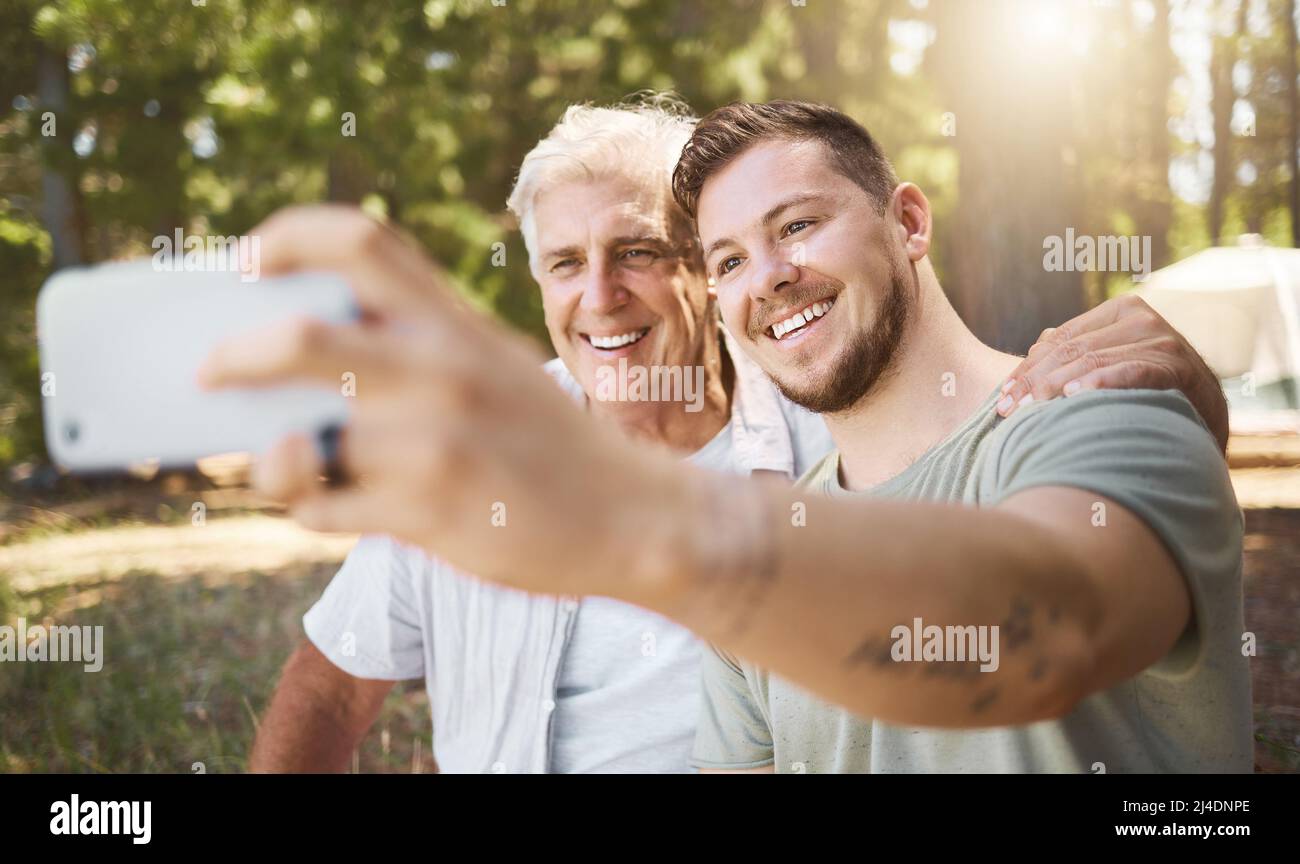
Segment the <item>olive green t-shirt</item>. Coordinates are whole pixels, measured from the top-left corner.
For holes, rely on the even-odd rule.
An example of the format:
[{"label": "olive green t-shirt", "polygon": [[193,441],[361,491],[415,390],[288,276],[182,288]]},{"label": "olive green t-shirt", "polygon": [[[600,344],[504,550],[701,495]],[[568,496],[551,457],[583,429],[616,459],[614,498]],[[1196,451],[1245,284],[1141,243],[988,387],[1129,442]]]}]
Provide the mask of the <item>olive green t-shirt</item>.
[{"label": "olive green t-shirt", "polygon": [[[1219,448],[1188,401],[1176,391],[1096,391],[1025,406],[1005,420],[992,411],[997,392],[959,428],[892,479],[860,494],[845,491],[840,485],[838,452],[830,454],[800,482],[806,488],[830,495],[863,495],[990,507],[1030,487],[1057,486],[1085,489],[1119,503],[1148,525],[1172,553],[1188,585],[1194,609],[1193,621],[1162,660],[1113,688],[1090,695],[1063,719],[1020,726],[964,730],[904,727],[854,715],[717,649],[704,651],[702,707],[692,762],[699,768],[754,768],[774,764],[778,773],[861,772],[1242,772],[1252,770],[1252,720],[1249,672],[1243,650],[1241,567],[1243,522]],[[997,573],[972,574],[972,578],[995,580]]]}]

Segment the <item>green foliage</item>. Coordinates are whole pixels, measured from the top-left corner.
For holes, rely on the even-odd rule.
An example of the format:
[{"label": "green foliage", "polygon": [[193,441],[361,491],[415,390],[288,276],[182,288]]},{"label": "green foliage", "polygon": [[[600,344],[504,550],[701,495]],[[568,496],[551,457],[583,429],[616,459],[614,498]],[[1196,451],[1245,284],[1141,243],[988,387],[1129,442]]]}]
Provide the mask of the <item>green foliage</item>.
[{"label": "green foliage", "polygon": [[[0,7],[0,446],[0,465],[43,457],[31,311],[34,293],[65,247],[89,262],[148,252],[151,237],[175,231],[241,234],[282,205],[327,200],[357,203],[410,231],[478,304],[545,342],[539,298],[504,203],[521,158],[572,102],[613,102],[643,89],[674,90],[702,111],[733,99],[810,98],[838,105],[864,122],[895,160],[903,177],[921,184],[935,206],[935,263],[949,284],[948,242],[958,230],[958,146],[942,129],[948,106],[929,59],[910,73],[894,68],[899,49],[939,34],[959,45],[952,0],[788,3],[783,0],[512,0],[504,7],[482,0],[339,4],[313,0],[223,0],[202,5],[166,0],[9,0]],[[1118,223],[1168,239],[1167,262],[1205,245],[1203,207],[1169,199],[1168,160],[1196,156],[1205,145],[1169,133],[1163,119],[1192,113],[1180,61],[1161,49],[1163,30],[1139,19],[1138,4],[1064,2],[1062,15],[1090,16],[1096,33],[1071,92],[1059,94],[1078,130],[1064,158],[1086,192],[1084,207],[1061,215],[1083,233],[1102,233]],[[1231,191],[1226,228],[1260,230],[1277,242],[1288,236],[1284,129],[1290,112],[1276,78],[1293,47],[1277,22],[1287,0],[1259,3],[1268,26],[1239,35],[1241,55],[1255,72],[1237,95],[1255,106],[1256,135],[1235,140],[1234,160],[1249,161],[1258,178]],[[67,182],[76,218],[51,237],[44,208],[50,179]],[[54,137],[41,136],[51,83],[67,89]],[[1024,231],[1011,207],[987,215],[1011,232]],[[981,64],[1017,62],[1014,58],[979,56]],[[493,266],[499,243],[505,243],[505,266]]]},{"label": "green foliage", "polygon": [[[5,103],[0,109],[0,175],[3,281],[0,464],[43,457],[31,309],[35,290],[51,268],[50,239],[37,229],[43,179],[52,173],[68,181],[81,217],[75,246],[90,261],[146,253],[152,236],[184,230],[226,234],[246,232],[276,209],[289,204],[328,200],[362,203],[411,232],[446,267],[475,302],[544,341],[541,310],[522,244],[502,211],[518,162],[572,101],[615,101],[643,88],[675,89],[701,104],[768,96],[775,81],[801,72],[787,63],[794,34],[785,9],[767,15],[757,2],[545,2],[516,0],[505,7],[469,0],[431,0],[423,4],[339,4],[274,0],[210,3],[18,0],[0,13],[0,77]],[[56,136],[42,138],[41,53],[69,59],[66,104],[56,112]],[[93,147],[74,154],[77,133],[93,134]],[[506,243],[505,267],[492,266],[497,243]]]},{"label": "green foliage", "polygon": [[38,288],[49,267],[49,237],[29,214],[14,211],[5,203],[0,203],[0,272],[3,276],[3,300],[0,304],[0,465],[44,451],[43,435],[40,419],[40,376],[35,337],[34,308]]}]

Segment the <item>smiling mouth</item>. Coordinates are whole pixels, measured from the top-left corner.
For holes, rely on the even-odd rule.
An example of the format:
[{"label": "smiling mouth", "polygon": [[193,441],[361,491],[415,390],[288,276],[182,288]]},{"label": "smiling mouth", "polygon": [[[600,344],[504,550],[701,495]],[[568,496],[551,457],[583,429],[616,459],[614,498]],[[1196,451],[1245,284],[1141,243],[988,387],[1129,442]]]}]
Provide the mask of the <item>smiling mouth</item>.
[{"label": "smiling mouth", "polygon": [[778,341],[801,332],[814,321],[824,316],[832,307],[835,301],[833,297],[810,304],[805,308],[782,320],[771,325],[766,331],[772,338]]},{"label": "smiling mouth", "polygon": [[651,327],[646,327],[619,334],[605,335],[581,334],[584,339],[595,348],[602,350],[616,350],[637,343],[650,332]]}]

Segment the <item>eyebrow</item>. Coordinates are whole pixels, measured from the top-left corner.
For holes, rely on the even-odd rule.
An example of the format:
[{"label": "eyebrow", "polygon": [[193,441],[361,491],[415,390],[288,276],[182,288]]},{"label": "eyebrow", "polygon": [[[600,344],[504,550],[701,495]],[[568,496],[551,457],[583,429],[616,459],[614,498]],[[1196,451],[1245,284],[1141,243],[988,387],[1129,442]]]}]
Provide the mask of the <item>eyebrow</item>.
[{"label": "eyebrow", "polygon": [[652,234],[640,234],[617,237],[613,239],[612,245],[619,246],[648,245],[654,245],[666,249],[671,247],[671,242],[666,238]]},{"label": "eyebrow", "polygon": [[[762,217],[761,224],[767,226],[776,219],[786,210],[815,199],[821,196],[813,193],[801,193],[778,203],[769,209]],[[734,240],[729,237],[723,237],[713,242],[704,253],[705,261],[720,248],[728,244],[735,244]]]},{"label": "eyebrow", "polygon": [[[653,245],[665,250],[671,249],[672,245],[667,239],[651,234],[638,234],[636,235],[627,235],[614,238],[610,241],[610,245],[615,246],[646,245]],[[585,250],[576,244],[543,253],[541,257],[543,261],[550,261],[557,258],[564,258],[582,254]]]},{"label": "eyebrow", "polygon": [[567,246],[558,249],[547,251],[541,256],[543,261],[548,261],[557,258],[565,258],[578,254],[582,251],[580,247],[576,246]]}]

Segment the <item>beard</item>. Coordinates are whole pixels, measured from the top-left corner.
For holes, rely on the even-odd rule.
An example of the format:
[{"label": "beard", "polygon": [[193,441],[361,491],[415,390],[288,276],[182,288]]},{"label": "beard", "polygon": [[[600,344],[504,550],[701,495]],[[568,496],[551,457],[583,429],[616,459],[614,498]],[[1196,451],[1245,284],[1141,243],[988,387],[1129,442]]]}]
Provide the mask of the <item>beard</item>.
[{"label": "beard", "polygon": [[823,379],[801,388],[773,376],[777,388],[787,399],[817,414],[829,414],[845,411],[860,403],[891,371],[911,313],[911,296],[902,272],[896,261],[891,263],[889,288],[881,301],[876,321],[870,329],[854,334],[849,343],[831,363]]}]

